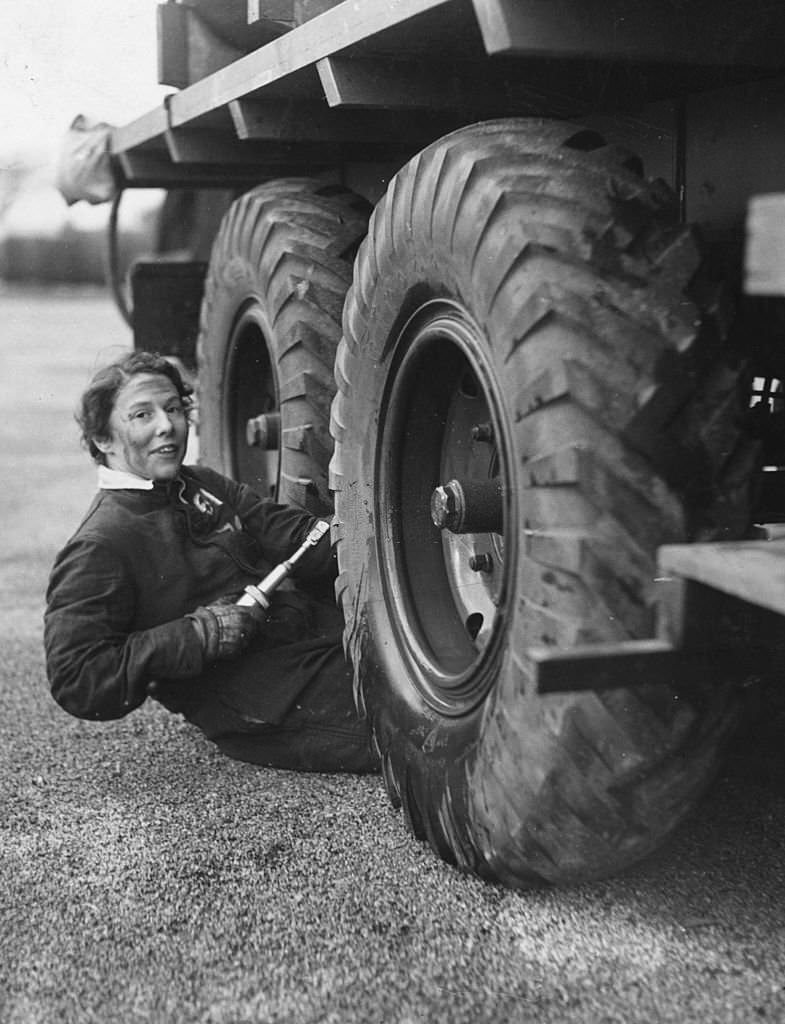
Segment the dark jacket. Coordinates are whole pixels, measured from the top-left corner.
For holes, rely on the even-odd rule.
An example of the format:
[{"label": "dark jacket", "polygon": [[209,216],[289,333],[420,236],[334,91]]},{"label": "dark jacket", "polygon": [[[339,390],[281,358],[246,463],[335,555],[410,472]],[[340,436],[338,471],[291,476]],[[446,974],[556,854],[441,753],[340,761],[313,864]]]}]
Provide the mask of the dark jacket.
[{"label": "dark jacket", "polygon": [[[236,660],[204,665],[201,643],[187,613],[222,596],[238,593],[296,550],[316,520],[303,512],[264,500],[247,488],[205,468],[185,467],[175,483],[155,485],[152,490],[100,490],[79,528],[56,558],[48,587],[44,634],[48,676],[54,698],[71,714],[87,719],[118,719],[142,704],[151,689],[162,703],[198,724],[208,736],[251,728],[255,722],[278,723],[319,671],[320,664],[340,640],[333,623],[325,629],[311,619],[311,606],[305,596],[287,601],[303,624],[295,642],[282,643],[270,630]],[[335,572],[328,536],[299,563],[296,576],[330,580]]]}]

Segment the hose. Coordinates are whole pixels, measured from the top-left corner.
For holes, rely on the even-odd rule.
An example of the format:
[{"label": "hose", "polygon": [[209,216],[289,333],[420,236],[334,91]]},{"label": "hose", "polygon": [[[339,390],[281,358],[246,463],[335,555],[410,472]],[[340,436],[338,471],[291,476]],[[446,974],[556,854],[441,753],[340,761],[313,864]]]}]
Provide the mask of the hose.
[{"label": "hose", "polygon": [[120,204],[124,190],[120,187],[113,198],[108,223],[108,242],[106,250],[106,256],[105,275],[116,306],[126,324],[133,329],[133,311],[130,304],[127,291],[121,279],[118,238],[118,217]]}]

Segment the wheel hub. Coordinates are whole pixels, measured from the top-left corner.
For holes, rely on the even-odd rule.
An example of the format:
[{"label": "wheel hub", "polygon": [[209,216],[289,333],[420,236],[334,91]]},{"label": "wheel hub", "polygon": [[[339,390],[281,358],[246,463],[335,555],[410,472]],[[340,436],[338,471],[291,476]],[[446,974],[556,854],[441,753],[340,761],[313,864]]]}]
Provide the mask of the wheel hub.
[{"label": "wheel hub", "polygon": [[437,528],[457,534],[492,532],[501,533],[503,529],[503,497],[502,480],[498,478],[478,482],[470,480],[461,481],[454,479],[436,488],[431,497],[430,508],[432,521]]},{"label": "wheel hub", "polygon": [[427,701],[443,714],[460,715],[474,707],[484,696],[494,677],[491,665],[501,647],[502,617],[499,613],[508,596],[503,542],[510,498],[505,482],[506,459],[501,411],[495,397],[497,391],[482,332],[455,303],[440,300],[425,304],[402,331],[381,412],[377,514],[380,522],[392,522],[392,529],[381,531],[379,559],[386,596],[400,648],[409,660],[413,679]]}]

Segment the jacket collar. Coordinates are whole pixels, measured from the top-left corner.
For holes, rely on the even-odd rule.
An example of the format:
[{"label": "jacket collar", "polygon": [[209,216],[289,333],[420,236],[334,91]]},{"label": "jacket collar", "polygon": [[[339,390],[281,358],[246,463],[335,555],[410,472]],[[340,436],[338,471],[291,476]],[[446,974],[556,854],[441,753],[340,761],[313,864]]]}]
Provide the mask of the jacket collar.
[{"label": "jacket collar", "polygon": [[98,487],[102,490],[152,490],[154,486],[153,481],[124,471],[112,469],[103,465],[98,466]]}]

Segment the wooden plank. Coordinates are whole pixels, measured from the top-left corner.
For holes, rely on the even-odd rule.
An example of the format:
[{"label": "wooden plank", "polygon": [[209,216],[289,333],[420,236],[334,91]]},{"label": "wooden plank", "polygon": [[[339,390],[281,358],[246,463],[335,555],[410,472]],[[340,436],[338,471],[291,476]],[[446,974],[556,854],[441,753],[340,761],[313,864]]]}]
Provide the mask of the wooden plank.
[{"label": "wooden plank", "polygon": [[466,90],[462,89],[457,75],[431,63],[387,59],[331,57],[319,61],[316,67],[328,104],[332,107],[345,107],[431,109],[437,108],[458,109],[467,102]]},{"label": "wooden plank", "polygon": [[472,119],[497,116],[500,110],[511,116],[516,113],[525,116],[532,113],[532,98],[541,82],[535,70],[523,78],[520,73],[511,77],[509,70],[486,62],[423,60],[391,58],[364,58],[339,56],[322,59],[316,66],[327,101],[332,108],[358,109],[367,108],[377,110],[396,109],[413,111],[425,110],[447,114],[461,113],[463,125]]},{"label": "wooden plank", "polygon": [[527,657],[533,664],[538,694],[543,694],[629,685],[631,679],[638,680],[657,681],[674,673],[677,660],[674,648],[668,643],[651,639],[614,644],[587,644],[564,650],[557,650],[547,647],[532,647],[527,650]]},{"label": "wooden plank", "polygon": [[328,137],[323,117],[324,105],[300,101],[236,100],[229,103],[229,110],[238,138],[242,140],[322,140]]},{"label": "wooden plank", "polygon": [[253,147],[244,147],[242,142],[230,135],[196,129],[171,129],[166,132],[167,148],[173,164],[186,163],[217,164],[234,163],[247,164],[260,162],[258,150]]},{"label": "wooden plank", "polygon": [[691,4],[676,6],[669,0],[585,0],[577,4],[574,0],[472,0],[486,50],[489,54],[597,57],[618,60],[633,59],[699,65],[719,65],[781,68],[785,62],[782,39],[785,28],[784,5],[773,5],[767,0],[748,0],[743,6],[732,0],[718,0],[700,12]]},{"label": "wooden plank", "polygon": [[168,127],[168,115],[164,105],[150,111],[131,122],[123,126],[114,129],[111,136],[110,149],[113,155],[158,141],[163,142],[163,138]]},{"label": "wooden plank", "polygon": [[454,0],[389,0],[385,3],[355,3],[347,1],[306,23],[172,97],[170,105],[171,124],[176,127],[185,124],[207,111],[244,97],[292,74],[307,68],[324,58],[426,12],[451,4]]},{"label": "wooden plank", "polygon": [[622,90],[628,105],[627,123],[637,125],[636,134],[641,134],[640,121],[629,113],[634,102],[644,102],[635,92],[636,84],[617,69],[616,87],[606,74],[598,84],[596,70],[577,60],[569,66],[546,61],[510,61],[426,59],[380,56],[342,55],[326,57],[315,65],[328,103],[334,108],[424,110],[447,113],[462,112],[464,122],[501,116],[579,116],[608,100],[605,90]]},{"label": "wooden plank", "polygon": [[676,686],[692,683],[699,679],[714,679],[722,682],[737,675],[740,681],[750,674],[750,665],[754,663],[760,673],[768,661],[768,652],[745,647],[680,650],[661,640],[647,639],[611,644],[586,644],[563,650],[541,647],[531,647],[526,652],[533,665],[537,692],[542,694],[666,684]]},{"label": "wooden plank", "polygon": [[772,193],[753,197],[749,202],[746,225],[745,270],[745,291],[751,295],[774,296],[785,296],[785,194]]},{"label": "wooden plank", "polygon": [[696,581],[756,606],[768,609],[779,614],[785,614],[785,540],[775,541],[753,541],[706,544],[671,545],[662,547],[658,554],[658,578],[665,580],[674,576]]}]

